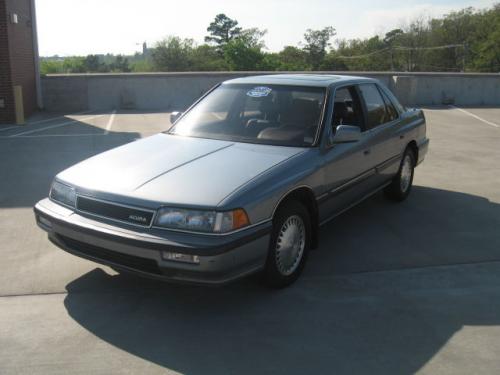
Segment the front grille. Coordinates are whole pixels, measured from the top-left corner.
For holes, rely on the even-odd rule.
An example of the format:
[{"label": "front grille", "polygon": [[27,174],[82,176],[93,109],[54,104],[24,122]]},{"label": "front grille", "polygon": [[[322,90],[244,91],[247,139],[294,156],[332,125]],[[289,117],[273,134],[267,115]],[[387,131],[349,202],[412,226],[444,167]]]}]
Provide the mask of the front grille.
[{"label": "front grille", "polygon": [[129,207],[101,201],[80,196],[77,196],[77,209],[83,212],[99,216],[116,220],[146,227],[149,227],[153,218],[153,212],[136,208]]},{"label": "front grille", "polygon": [[101,260],[128,267],[137,270],[152,274],[162,275],[162,273],[159,268],[157,262],[151,259],[121,253],[78,241],[62,235],[57,235],[58,239],[66,245],[70,251],[73,250],[85,256],[86,255],[97,260]]}]

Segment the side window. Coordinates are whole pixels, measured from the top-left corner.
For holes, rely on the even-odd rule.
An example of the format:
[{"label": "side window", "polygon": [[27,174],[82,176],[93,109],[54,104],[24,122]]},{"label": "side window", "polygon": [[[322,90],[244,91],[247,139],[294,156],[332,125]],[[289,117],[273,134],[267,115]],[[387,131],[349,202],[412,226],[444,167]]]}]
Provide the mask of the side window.
[{"label": "side window", "polygon": [[343,87],[336,90],[335,95],[334,102],[332,126],[347,125],[357,126],[363,129],[363,117],[360,103],[355,87],[351,86],[349,87]]},{"label": "side window", "polygon": [[383,90],[379,90],[382,94],[384,101],[386,105],[387,115],[387,122],[392,121],[398,118],[399,116],[398,112],[397,111],[392,102],[387,95]]},{"label": "side window", "polygon": [[375,84],[360,84],[359,87],[364,101],[366,105],[367,113],[367,129],[371,129],[376,127],[386,122],[388,117],[387,115],[385,103],[381,96],[379,91]]},{"label": "side window", "polygon": [[398,112],[398,113],[402,113],[406,111],[405,107],[402,105],[401,104],[398,100],[391,92],[387,93],[384,90],[384,94],[388,99],[389,97],[390,101],[394,107],[395,107]]}]

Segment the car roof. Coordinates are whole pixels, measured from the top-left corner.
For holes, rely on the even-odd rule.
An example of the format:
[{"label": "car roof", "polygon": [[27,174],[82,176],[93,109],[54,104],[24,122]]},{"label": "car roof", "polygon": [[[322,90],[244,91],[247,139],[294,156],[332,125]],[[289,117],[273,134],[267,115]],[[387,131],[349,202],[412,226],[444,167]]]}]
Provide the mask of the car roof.
[{"label": "car roof", "polygon": [[358,83],[362,81],[375,81],[374,79],[366,77],[339,75],[325,74],[272,74],[268,75],[260,75],[243,77],[224,81],[223,84],[272,84],[285,85],[302,86],[325,87],[337,84],[353,83]]}]

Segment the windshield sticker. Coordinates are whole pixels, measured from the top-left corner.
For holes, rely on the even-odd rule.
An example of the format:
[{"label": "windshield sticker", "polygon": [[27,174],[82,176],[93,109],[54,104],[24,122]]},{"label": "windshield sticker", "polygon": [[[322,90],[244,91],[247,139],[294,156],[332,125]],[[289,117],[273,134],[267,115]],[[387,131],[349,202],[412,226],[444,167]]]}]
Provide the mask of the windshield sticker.
[{"label": "windshield sticker", "polygon": [[271,93],[272,89],[268,87],[267,87],[259,86],[261,87],[257,87],[253,88],[246,93],[247,96],[259,98],[257,97],[265,97],[269,95]]}]

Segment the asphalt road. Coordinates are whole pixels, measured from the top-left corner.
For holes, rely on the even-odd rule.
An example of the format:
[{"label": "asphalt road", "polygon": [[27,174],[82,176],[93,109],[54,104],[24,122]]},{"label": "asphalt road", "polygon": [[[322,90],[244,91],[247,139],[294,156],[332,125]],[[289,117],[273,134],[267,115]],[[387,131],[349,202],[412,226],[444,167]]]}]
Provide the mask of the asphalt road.
[{"label": "asphalt road", "polygon": [[427,160],[417,168],[413,190],[408,200],[400,204],[390,203],[380,193],[321,228],[320,248],[312,253],[302,278],[288,290],[268,291],[252,278],[219,289],[172,285],[114,273],[110,269],[70,255],[56,248],[35,225],[31,206],[47,194],[52,177],[62,169],[99,152],[168,128],[167,113],[86,113],[75,115],[46,114],[34,118],[24,127],[1,127],[0,135],[0,374],[70,373],[279,374],[490,374],[500,372],[500,181],[500,108],[460,109],[447,107],[426,109],[431,144]]}]

